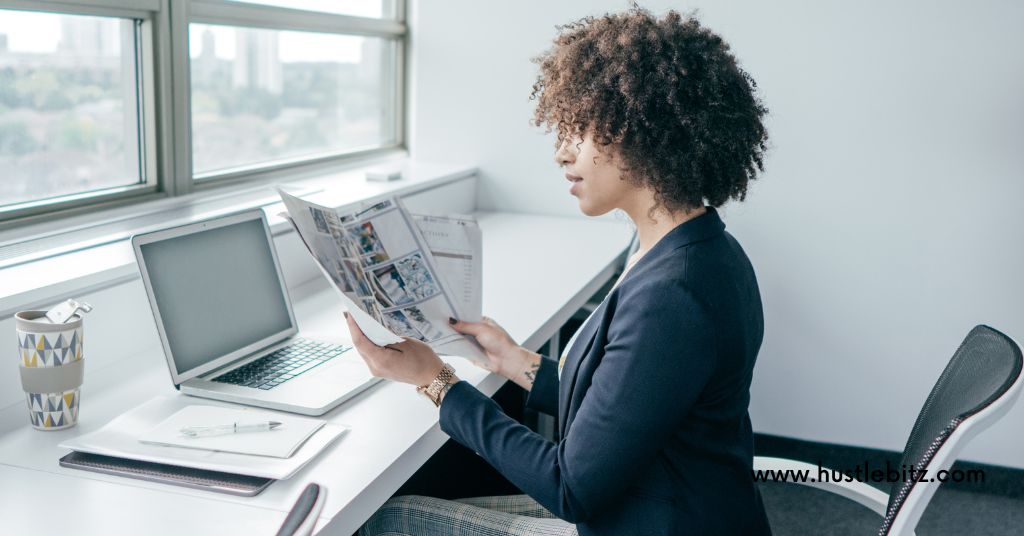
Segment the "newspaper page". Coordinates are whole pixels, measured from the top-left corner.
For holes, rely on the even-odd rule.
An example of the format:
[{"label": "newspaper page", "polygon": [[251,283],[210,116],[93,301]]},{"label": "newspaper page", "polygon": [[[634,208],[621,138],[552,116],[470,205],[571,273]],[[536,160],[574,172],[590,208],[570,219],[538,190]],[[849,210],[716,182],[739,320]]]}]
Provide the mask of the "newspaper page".
[{"label": "newspaper page", "polygon": [[[486,362],[486,357],[476,341],[453,330],[447,320],[452,317],[474,321],[479,320],[480,302],[480,249],[479,230],[474,221],[465,218],[443,217],[424,217],[431,239],[426,239],[415,220],[395,197],[352,212],[343,212],[308,202],[279,190],[291,221],[321,270],[333,283],[349,312],[369,339],[379,345],[395,344],[408,337],[426,342],[437,352]],[[441,267],[431,251],[431,243],[446,257]]]},{"label": "newspaper page", "polygon": [[478,321],[482,315],[482,259],[480,253],[482,249],[482,236],[477,222],[472,217],[454,216],[414,215],[412,216],[434,258],[437,266],[461,312],[464,319]]}]

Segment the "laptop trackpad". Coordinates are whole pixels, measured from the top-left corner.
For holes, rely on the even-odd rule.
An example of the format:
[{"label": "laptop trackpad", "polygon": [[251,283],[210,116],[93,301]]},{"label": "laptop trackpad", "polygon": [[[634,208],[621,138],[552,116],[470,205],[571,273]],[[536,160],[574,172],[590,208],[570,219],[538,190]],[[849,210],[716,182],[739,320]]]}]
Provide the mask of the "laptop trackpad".
[{"label": "laptop trackpad", "polygon": [[360,386],[373,378],[365,364],[341,358],[337,358],[307,373],[305,381],[296,383],[304,390],[315,389],[329,397],[335,397],[353,388]]}]

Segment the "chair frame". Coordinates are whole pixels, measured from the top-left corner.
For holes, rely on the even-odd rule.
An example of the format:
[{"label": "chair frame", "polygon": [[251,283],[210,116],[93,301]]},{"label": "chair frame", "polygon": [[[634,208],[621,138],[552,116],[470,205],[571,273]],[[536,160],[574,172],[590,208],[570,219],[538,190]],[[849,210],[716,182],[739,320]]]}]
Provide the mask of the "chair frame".
[{"label": "chair frame", "polygon": [[[1006,415],[1015,403],[1024,387],[1024,371],[1021,371],[1004,393],[977,412],[965,418],[957,424],[955,429],[937,449],[926,467],[925,477],[934,480],[919,482],[911,488],[904,502],[896,511],[889,529],[883,536],[914,536],[916,527],[933,496],[942,482],[933,479],[939,471],[948,471],[964,447],[976,436]],[[832,482],[808,481],[796,483],[824,490],[857,502],[885,518],[890,496],[877,488],[856,480],[851,482]],[[815,475],[820,467],[807,463],[783,458],[755,456],[753,462],[753,470],[798,471],[808,470]]]},{"label": "chair frame", "polygon": [[[939,471],[948,471],[951,467],[964,447],[979,434],[1007,414],[1018,398],[1024,385],[1024,373],[1020,373],[1004,394],[976,413],[964,419],[937,450],[927,466],[926,478],[934,478]],[[905,534],[912,534],[932,497],[942,483],[936,480],[921,482],[912,487],[903,504],[896,513],[887,536],[901,536]]]}]

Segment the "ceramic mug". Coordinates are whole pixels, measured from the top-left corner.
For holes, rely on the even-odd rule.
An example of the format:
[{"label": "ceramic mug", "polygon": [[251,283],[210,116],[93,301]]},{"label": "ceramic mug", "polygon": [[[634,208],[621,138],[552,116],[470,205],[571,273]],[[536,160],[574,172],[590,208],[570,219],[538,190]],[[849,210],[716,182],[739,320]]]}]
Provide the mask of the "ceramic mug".
[{"label": "ceramic mug", "polygon": [[67,322],[59,324],[50,323],[45,317],[45,311],[22,311],[15,314],[22,387],[26,394],[31,424],[38,430],[59,430],[74,426],[78,420],[80,401],[80,387],[84,378],[83,343],[83,324],[81,315],[73,315]]}]

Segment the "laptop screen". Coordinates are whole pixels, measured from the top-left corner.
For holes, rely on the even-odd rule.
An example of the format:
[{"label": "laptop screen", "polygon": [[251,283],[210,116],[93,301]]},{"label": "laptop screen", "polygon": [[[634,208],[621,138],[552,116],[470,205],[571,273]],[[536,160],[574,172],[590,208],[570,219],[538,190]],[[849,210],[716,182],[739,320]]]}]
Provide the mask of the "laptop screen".
[{"label": "laptop screen", "polygon": [[181,375],[214,360],[292,328],[286,297],[277,269],[263,220],[257,218],[143,244],[139,247],[177,374]]}]

